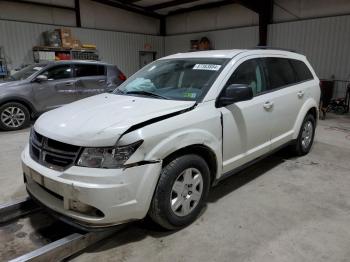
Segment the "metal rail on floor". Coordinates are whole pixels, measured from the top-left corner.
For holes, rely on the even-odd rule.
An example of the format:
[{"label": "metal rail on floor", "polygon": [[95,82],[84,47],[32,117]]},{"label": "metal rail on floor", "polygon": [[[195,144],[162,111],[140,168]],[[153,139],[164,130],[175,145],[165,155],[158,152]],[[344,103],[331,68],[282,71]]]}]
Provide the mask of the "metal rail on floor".
[{"label": "metal rail on floor", "polygon": [[20,217],[40,210],[41,208],[29,197],[25,197],[25,198],[14,200],[8,203],[2,204],[0,204],[0,224],[6,223],[12,220]]},{"label": "metal rail on floor", "polygon": [[[110,236],[120,230],[123,226],[111,229],[105,231],[101,231],[81,233],[73,233],[58,240],[11,260],[12,262],[27,261],[35,262],[40,261],[60,261],[73,255],[101,240]],[[28,197],[17,200],[4,204],[0,204],[0,226],[3,224],[8,223],[12,220],[25,216],[37,211],[42,210],[30,197]]]},{"label": "metal rail on floor", "polygon": [[70,235],[48,244],[31,252],[9,261],[10,262],[24,262],[29,261],[33,262],[44,261],[60,261],[73,255],[93,244],[97,242],[114,234],[117,230],[116,229],[112,230],[99,232],[93,232],[82,234],[78,233],[74,233]]}]

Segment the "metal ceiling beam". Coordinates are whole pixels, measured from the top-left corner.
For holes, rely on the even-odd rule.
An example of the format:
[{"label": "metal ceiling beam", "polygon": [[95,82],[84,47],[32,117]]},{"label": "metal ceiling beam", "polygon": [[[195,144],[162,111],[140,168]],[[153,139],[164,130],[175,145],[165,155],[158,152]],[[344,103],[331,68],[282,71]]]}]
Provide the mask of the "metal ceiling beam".
[{"label": "metal ceiling beam", "polygon": [[174,1],[170,1],[157,4],[145,7],[149,10],[157,10],[180,5],[195,2],[199,1],[197,0],[172,0]]},{"label": "metal ceiling beam", "polygon": [[160,18],[164,17],[163,16],[152,11],[136,5],[131,3],[129,2],[131,1],[121,0],[92,0],[92,1],[107,5],[118,8],[126,10],[132,12],[141,14],[147,16],[160,19]]},{"label": "metal ceiling beam", "polygon": [[168,15],[172,15],[186,13],[188,12],[200,10],[214,8],[226,5],[235,3],[237,1],[233,0],[224,0],[222,1],[209,3],[205,4],[197,5],[192,7],[186,8],[180,8],[180,9],[169,12]]},{"label": "metal ceiling beam", "polygon": [[75,0],[75,11],[76,21],[76,25],[77,27],[81,27],[81,21],[80,6],[80,0]]},{"label": "metal ceiling beam", "polygon": [[37,6],[53,8],[64,9],[64,10],[75,11],[75,8],[73,7],[64,6],[60,5],[50,4],[38,2],[27,1],[23,0],[0,0],[0,1],[7,2],[16,3],[29,4]]}]

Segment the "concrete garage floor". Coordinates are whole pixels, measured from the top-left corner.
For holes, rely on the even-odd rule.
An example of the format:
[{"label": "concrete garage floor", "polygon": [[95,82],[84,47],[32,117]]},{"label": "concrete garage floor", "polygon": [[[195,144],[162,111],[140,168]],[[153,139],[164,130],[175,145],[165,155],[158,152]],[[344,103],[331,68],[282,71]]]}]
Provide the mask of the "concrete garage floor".
[{"label": "concrete garage floor", "polygon": [[[350,261],[350,116],[328,115],[327,121],[319,121],[315,143],[311,153],[305,157],[297,158],[290,157],[283,151],[279,152],[221,183],[211,191],[206,210],[194,224],[178,232],[166,232],[155,229],[145,221],[131,224],[111,238],[92,247],[72,260],[77,261],[258,261],[275,262],[294,261]],[[2,186],[0,190],[0,203],[25,194],[21,174],[19,155],[28,137],[28,130],[12,133],[0,133],[0,182]]]}]

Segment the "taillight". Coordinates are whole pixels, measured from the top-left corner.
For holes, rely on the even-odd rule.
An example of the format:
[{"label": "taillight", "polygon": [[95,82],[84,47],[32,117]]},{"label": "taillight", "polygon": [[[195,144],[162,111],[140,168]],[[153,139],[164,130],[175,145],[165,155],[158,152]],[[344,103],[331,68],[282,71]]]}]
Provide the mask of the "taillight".
[{"label": "taillight", "polygon": [[121,81],[125,81],[127,79],[125,75],[121,72],[120,71],[118,77]]}]

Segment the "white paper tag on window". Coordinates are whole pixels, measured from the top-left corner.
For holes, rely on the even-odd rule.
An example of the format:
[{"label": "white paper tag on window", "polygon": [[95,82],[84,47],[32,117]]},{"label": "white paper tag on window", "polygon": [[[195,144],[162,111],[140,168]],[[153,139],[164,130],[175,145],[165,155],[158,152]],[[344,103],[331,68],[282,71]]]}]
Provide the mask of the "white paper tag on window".
[{"label": "white paper tag on window", "polygon": [[37,71],[43,70],[42,69],[42,67],[34,67],[33,69]]},{"label": "white paper tag on window", "polygon": [[221,65],[209,64],[196,64],[195,66],[194,64],[193,70],[205,70],[218,71],[221,67]]}]

